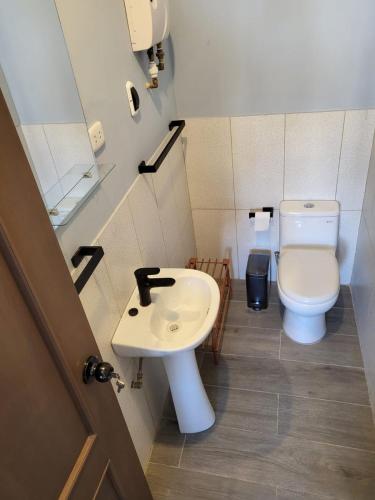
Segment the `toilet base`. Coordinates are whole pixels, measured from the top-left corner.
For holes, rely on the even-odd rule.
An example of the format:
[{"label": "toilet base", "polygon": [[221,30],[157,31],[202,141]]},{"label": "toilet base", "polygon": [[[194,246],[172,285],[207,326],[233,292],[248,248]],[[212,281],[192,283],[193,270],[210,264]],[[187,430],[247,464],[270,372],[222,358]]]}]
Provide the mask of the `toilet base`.
[{"label": "toilet base", "polygon": [[285,334],[297,343],[306,344],[313,344],[319,342],[324,336],[326,332],[326,326],[325,313],[312,316],[301,315],[286,308],[284,314],[283,323],[283,327]]}]

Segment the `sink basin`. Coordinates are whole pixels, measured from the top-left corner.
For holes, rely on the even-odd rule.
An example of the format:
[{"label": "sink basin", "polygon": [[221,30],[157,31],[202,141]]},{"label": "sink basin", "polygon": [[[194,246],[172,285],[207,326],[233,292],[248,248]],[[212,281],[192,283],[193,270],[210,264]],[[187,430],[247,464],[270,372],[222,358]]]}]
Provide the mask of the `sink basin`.
[{"label": "sink basin", "polygon": [[134,291],[112,340],[113,349],[120,357],[162,357],[166,369],[181,433],[201,432],[214,424],[215,418],[214,413],[202,383],[196,361],[194,349],[209,335],[217,316],[220,300],[219,290],[216,282],[211,276],[198,270],[165,268],[160,270],[157,278],[175,278],[175,284],[170,287],[152,288],[151,293],[151,304],[145,307],[140,306],[138,288]]},{"label": "sink basin", "polygon": [[[151,305],[144,307],[140,306],[138,290],[134,291],[116,331],[112,341],[113,349],[119,356],[128,357],[163,357],[179,352],[193,349],[202,343],[210,332],[217,315],[220,298],[217,284],[209,275],[200,271],[188,269],[161,269],[158,278],[169,277],[173,278],[177,281],[172,287],[152,288],[151,293]],[[128,311],[133,308],[137,308],[139,312],[136,316],[130,316]]]}]

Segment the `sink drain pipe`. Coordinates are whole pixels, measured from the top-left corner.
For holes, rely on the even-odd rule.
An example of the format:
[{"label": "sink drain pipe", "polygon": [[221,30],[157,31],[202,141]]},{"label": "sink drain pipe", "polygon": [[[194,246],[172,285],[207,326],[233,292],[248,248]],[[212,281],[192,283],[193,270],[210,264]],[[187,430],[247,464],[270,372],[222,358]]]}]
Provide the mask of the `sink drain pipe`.
[{"label": "sink drain pipe", "polygon": [[143,363],[143,358],[141,357],[140,356],[139,361],[138,370],[136,378],[136,380],[132,380],[131,384],[131,388],[136,389],[141,389],[143,385],[143,369],[142,371]]}]

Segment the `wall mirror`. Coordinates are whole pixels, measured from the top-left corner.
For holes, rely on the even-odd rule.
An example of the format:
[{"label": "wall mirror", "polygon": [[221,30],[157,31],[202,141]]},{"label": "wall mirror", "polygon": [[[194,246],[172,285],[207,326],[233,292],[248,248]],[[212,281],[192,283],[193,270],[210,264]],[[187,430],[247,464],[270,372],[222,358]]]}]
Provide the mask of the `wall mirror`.
[{"label": "wall mirror", "polygon": [[56,227],[67,224],[73,215],[109,172],[112,166],[96,164],[87,131],[87,126],[60,22],[54,0],[3,0],[0,4],[0,82],[2,91],[10,109],[18,132],[32,168],[52,223]]}]

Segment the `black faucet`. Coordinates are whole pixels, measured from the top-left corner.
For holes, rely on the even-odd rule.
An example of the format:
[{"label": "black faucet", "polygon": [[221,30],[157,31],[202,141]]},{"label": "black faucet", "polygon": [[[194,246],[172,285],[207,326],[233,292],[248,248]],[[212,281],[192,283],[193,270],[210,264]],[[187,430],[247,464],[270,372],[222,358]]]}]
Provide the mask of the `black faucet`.
[{"label": "black faucet", "polygon": [[140,306],[147,306],[151,304],[151,296],[150,292],[151,288],[160,287],[167,287],[175,285],[175,279],[171,278],[149,278],[148,275],[155,275],[160,272],[160,268],[139,268],[134,272],[136,279],[140,297]]}]

